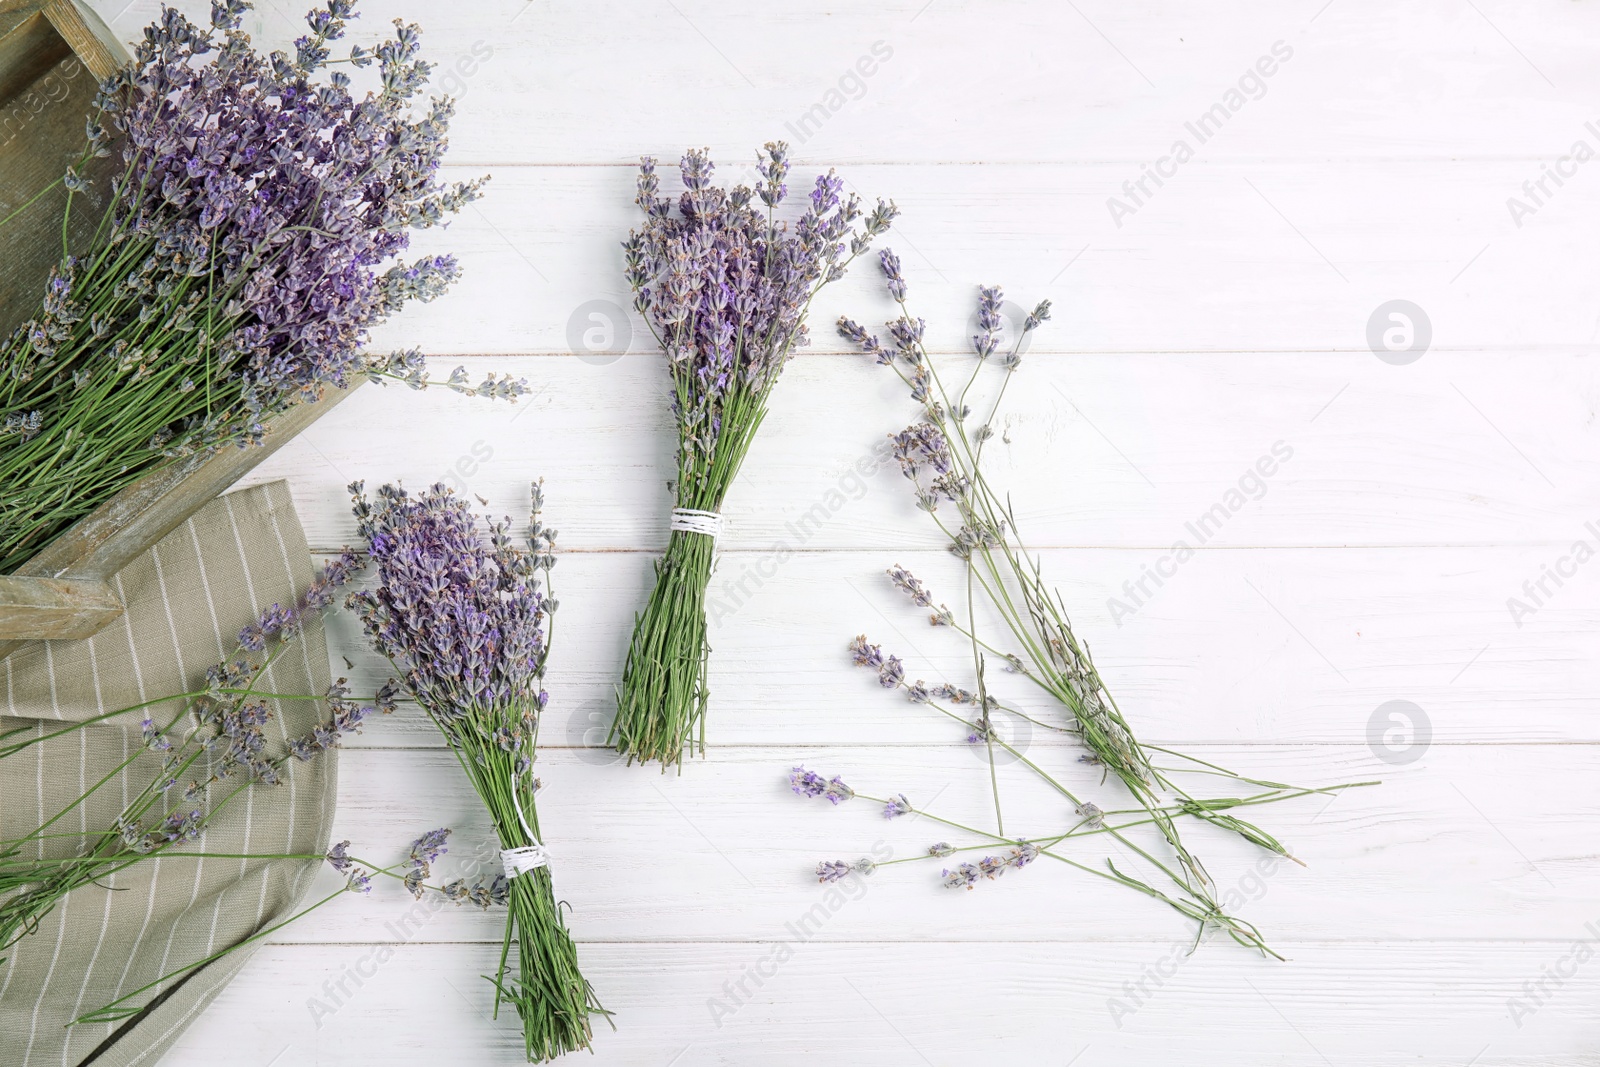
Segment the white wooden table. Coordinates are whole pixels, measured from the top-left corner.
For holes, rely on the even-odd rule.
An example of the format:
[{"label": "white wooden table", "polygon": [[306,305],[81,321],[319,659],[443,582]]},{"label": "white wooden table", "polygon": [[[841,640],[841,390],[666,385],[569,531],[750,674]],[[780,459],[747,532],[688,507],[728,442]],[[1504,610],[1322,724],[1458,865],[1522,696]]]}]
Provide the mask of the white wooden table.
[{"label": "white wooden table", "polygon": [[[418,19],[459,100],[451,172],[494,174],[485,199],[417,247],[456,251],[466,275],[451,295],[386,327],[379,342],[527,377],[536,395],[512,410],[436,392],[364,389],[253,475],[289,478],[313,545],[331,551],[353,537],[344,484],[445,480],[522,515],[527,481],[542,474],[566,554],[557,572],[563,612],[543,741],[543,817],[585,968],[619,1025],[598,1035],[596,1063],[652,1066],[769,1063],[1180,1065],[1571,1065],[1600,1063],[1600,870],[1595,783],[1600,766],[1599,563],[1527,592],[1580,541],[1600,547],[1599,371],[1600,163],[1566,158],[1600,150],[1600,11],[1591,4],[1484,0],[1177,3],[915,1],[872,4],[367,2],[359,30],[371,38],[395,15]],[[1216,942],[1184,956],[1191,929],[1164,908],[1050,864],[957,894],[922,866],[881,870],[798,944],[789,927],[825,898],[810,868],[882,845],[907,856],[941,836],[930,826],[795,799],[783,777],[799,761],[876,792],[903,791],[958,818],[987,818],[987,773],[951,728],[878,690],[846,661],[844,643],[863,630],[906,658],[912,675],[967,681],[963,648],[928,629],[880,576],[901,561],[953,595],[949,562],[891,468],[857,483],[850,468],[913,413],[894,382],[831,334],[838,313],[877,323],[888,310],[871,270],[830,290],[812,316],[816,346],[791,364],[732,499],[716,593],[730,608],[713,629],[711,755],[675,777],[614,764],[598,743],[636,609],[664,539],[673,441],[659,356],[609,308],[627,306],[618,245],[634,221],[632,160],[708,144],[731,178],[774,136],[792,142],[798,181],[832,165],[865,197],[892,196],[904,211],[892,237],[939,348],[959,356],[976,284],[999,283],[1022,305],[1049,296],[1058,312],[1031,352],[995,460],[1115,693],[1142,736],[1264,775],[1309,783],[1383,777],[1382,788],[1265,809],[1261,819],[1310,864],[1253,876],[1247,851],[1204,835],[1201,852],[1289,963]],[[520,1061],[516,1023],[483,1017],[497,918],[450,908],[403,927],[410,898],[387,889],[325,909],[264,950],[164,1061],[169,1067]],[[338,835],[378,853],[438,824],[456,827],[456,858],[470,859],[486,820],[429,728],[415,713],[374,725],[344,752]],[[1280,440],[1294,456],[1135,612],[1110,605]],[[1422,310],[1426,351],[1375,354],[1368,321],[1396,299]],[[274,45],[299,33],[296,0],[263,0],[253,30]],[[154,2],[97,1],[124,39],[156,15]],[[1063,813],[1017,784],[1014,818],[1054,828]],[[1093,783],[1072,747],[1036,737],[1035,756]],[[347,619],[334,643],[363,679],[378,673]],[[1421,709],[1386,735],[1391,700]],[[826,518],[797,536],[790,525],[821,502]]]}]

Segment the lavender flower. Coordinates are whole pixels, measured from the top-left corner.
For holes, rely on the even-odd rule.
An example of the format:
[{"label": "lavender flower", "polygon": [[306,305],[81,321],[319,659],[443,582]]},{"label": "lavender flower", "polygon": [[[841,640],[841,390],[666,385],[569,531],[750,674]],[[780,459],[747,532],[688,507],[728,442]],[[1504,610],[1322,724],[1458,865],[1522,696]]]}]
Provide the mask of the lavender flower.
[{"label": "lavender flower", "polygon": [[795,766],[789,776],[792,791],[797,795],[805,797],[818,797],[825,794],[828,782],[823,777],[800,766]]},{"label": "lavender flower", "polygon": [[852,655],[852,659],[856,666],[878,669],[884,664],[880,646],[869,644],[865,635],[858,635],[850,644],[849,648]]},{"label": "lavender flower", "polygon": [[955,871],[947,869],[941,871],[945,887],[950,888],[964,888],[969,890],[973,888],[981,874],[980,869],[969,863],[961,863]]},{"label": "lavender flower", "polygon": [[[944,885],[949,888],[972,889],[980,878],[997,879],[1009,869],[1021,869],[1037,858],[1041,850],[1030,842],[1019,842],[1016,846],[999,855],[984,856],[976,865],[967,863],[960,864],[956,871],[943,870]],[[949,853],[936,853],[930,850],[930,854],[943,855]]]},{"label": "lavender flower", "polygon": [[838,881],[850,874],[852,869],[851,864],[841,861],[824,861],[818,863],[816,871],[820,883],[829,883]]},{"label": "lavender flower", "polygon": [[[351,485],[357,521],[379,575],[379,588],[350,595],[348,602],[379,651],[398,664],[422,706],[446,728],[470,708],[515,707],[522,709],[531,725],[543,703],[539,679],[544,668],[547,608],[540,584],[541,559],[512,547],[508,522],[489,523],[490,544],[483,544],[472,511],[443,484],[413,498],[395,485],[380,488],[376,506],[367,501],[360,482]],[[520,719],[499,724],[508,730],[521,724]]]},{"label": "lavender flower", "polygon": [[790,773],[789,778],[792,791],[797,795],[810,798],[824,797],[835,805],[854,797],[854,792],[838,776],[828,779],[797,765]]},{"label": "lavender flower", "polygon": [[1003,302],[1003,291],[998,287],[981,287],[980,292],[978,315],[980,333],[972,338],[974,349],[980,360],[986,359],[993,354],[999,343],[1003,328],[1003,321],[1000,313]]},{"label": "lavender flower", "polygon": [[955,849],[946,842],[938,842],[928,848],[927,853],[929,856],[942,858],[950,855],[954,853]]},{"label": "lavender flower", "polygon": [[884,814],[885,819],[892,819],[912,812],[914,809],[904,794],[898,794],[885,803]]},{"label": "lavender flower", "polygon": [[410,846],[408,864],[412,869],[426,872],[431,864],[448,851],[444,843],[451,832],[447,827],[430,831],[417,839]]},{"label": "lavender flower", "polygon": [[349,841],[345,840],[334,845],[325,856],[326,860],[338,873],[347,873],[351,868],[353,862],[348,854]]}]

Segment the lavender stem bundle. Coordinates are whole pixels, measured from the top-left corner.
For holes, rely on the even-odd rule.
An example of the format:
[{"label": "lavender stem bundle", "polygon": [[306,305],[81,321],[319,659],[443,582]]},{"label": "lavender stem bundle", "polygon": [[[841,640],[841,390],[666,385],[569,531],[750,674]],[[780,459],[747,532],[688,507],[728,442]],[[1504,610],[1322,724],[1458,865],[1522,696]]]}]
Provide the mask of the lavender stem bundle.
[{"label": "lavender stem bundle", "polygon": [[[548,623],[558,604],[541,591],[540,575],[553,568],[555,532],[541,525],[542,490],[535,485],[528,551],[513,546],[508,521],[489,523],[490,544],[484,545],[469,507],[441,484],[414,498],[395,486],[381,487],[376,504],[368,502],[360,482],[351,485],[355,515],[377,570],[377,587],[349,597],[375,647],[393,663],[414,698],[437,726],[493,820],[509,882],[507,922],[494,986],[496,1014],[502,999],[513,1003],[522,1021],[527,1060],[538,1063],[591,1045],[590,1014],[606,1014],[578,967],[577,952],[557,905],[534,800],[540,783],[532,774],[540,716],[549,696],[541,686],[549,654]],[[516,974],[507,971],[512,943],[518,948]]]},{"label": "lavender stem bundle", "polygon": [[757,158],[760,185],[726,190],[711,185],[713,163],[703,151],[689,150],[679,163],[684,192],[675,200],[660,196],[654,158],[643,158],[636,201],[648,219],[625,243],[627,276],[637,308],[666,356],[679,439],[673,520],[667,552],[656,566],[656,584],[636,622],[619,690],[610,742],[630,760],[680,764],[686,750],[704,752],[708,653],[705,601],[724,500],[765,415],[771,391],[793,351],[809,343],[805,319],[811,300],[889,227],[897,209],[882,201],[865,215],[855,194],[841,198],[843,182],[832,173],[818,176],[799,219],[783,223],[775,213],[787,195],[788,155],[784,142],[771,142]]},{"label": "lavender stem bundle", "polygon": [[[223,447],[260,443],[271,417],[361,377],[426,384],[422,353],[362,354],[371,329],[412,300],[426,302],[443,292],[460,273],[453,257],[438,254],[400,263],[412,230],[434,226],[479,195],[480,180],[447,185],[436,180],[454,104],[442,97],[414,117],[411,108],[429,78],[417,27],[397,21],[394,39],[333,61],[329,52],[355,14],[353,0],[333,0],[311,13],[293,56],[257,54],[241,27],[248,2],[219,0],[206,30],[169,8],[145,33],[130,64],[105,82],[87,124],[84,157],[57,182],[67,188],[61,261],[48,281],[39,313],[0,342],[0,571],[8,574],[78,520],[144,475],[175,463],[195,463]],[[88,200],[90,171],[111,168],[109,199],[90,240],[69,245],[67,219]],[[378,91],[353,96],[349,74],[325,70],[332,63],[377,67]],[[514,398],[521,385],[492,377],[473,390],[461,369],[448,382],[455,389]]]},{"label": "lavender stem bundle", "polygon": [[[879,262],[900,316],[888,324],[889,346],[848,318],[839,320],[839,333],[900,376],[921,409],[922,420],[893,436],[893,451],[921,509],[929,514],[963,564],[968,609],[961,616],[936,600],[919,579],[898,565],[888,570],[889,579],[939,626],[954,631],[971,650],[975,689],[908,680],[903,663],[860,635],[849,645],[855,665],[875,671],[882,686],[961,724],[969,743],[986,747],[995,812],[995,830],[975,829],[916,807],[903,796],[877,799],[889,819],[913,812],[980,838],[971,850],[1010,846],[1007,851],[942,871],[946,886],[970,889],[977,881],[1027,866],[1042,855],[1158,899],[1198,923],[1199,933],[1220,928],[1238,943],[1275,956],[1256,927],[1239,917],[1182,834],[1181,823],[1191,819],[1239,836],[1279,858],[1300,862],[1268,832],[1239,816],[1246,808],[1376,783],[1364,782],[1309,788],[1250,778],[1193,757],[1138,741],[1068,620],[1064,600],[1044,579],[1041,561],[1019,537],[1009,498],[991,485],[981,460],[1007,387],[1021,363],[1022,341],[1051,316],[1048,300],[1029,314],[1009,352],[1003,346],[1002,292],[994,287],[980,289],[977,335],[971,338],[977,361],[958,389],[945,386],[923,342],[925,323],[906,306],[907,286],[896,255],[884,249]],[[1003,710],[1044,729],[1070,732],[1088,750],[1079,760],[1116,779],[1135,806],[1105,810],[1000,737],[992,715]],[[997,752],[1007,755],[1072,805],[1065,828],[1042,835],[1007,835],[1000,797]],[[1065,724],[1045,723],[1002,701],[989,690],[986,671],[991,659],[1044,693],[1065,715]],[[796,768],[790,780],[795,793],[842,802],[858,795],[842,782]],[[1137,876],[1107,855],[1099,866],[1063,855],[1062,846],[1083,839],[1106,842],[1145,871]],[[1185,782],[1191,776],[1217,778],[1259,790],[1229,797],[1203,797]],[[978,609],[1001,618],[1011,652],[979,634]],[[998,363],[1001,379],[983,413],[974,388],[984,367]],[[831,860],[818,865],[819,880],[835,880],[854,866]],[[917,860],[938,860],[962,850],[939,841]],[[1129,833],[1153,827],[1159,846],[1147,847]],[[943,517],[942,504],[955,512],[954,522]]]}]

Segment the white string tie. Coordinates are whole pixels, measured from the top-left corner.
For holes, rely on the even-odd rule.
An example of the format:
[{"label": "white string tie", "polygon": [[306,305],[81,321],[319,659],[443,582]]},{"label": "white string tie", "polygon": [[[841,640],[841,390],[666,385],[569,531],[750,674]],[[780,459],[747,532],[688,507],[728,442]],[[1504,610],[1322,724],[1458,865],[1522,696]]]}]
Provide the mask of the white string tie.
[{"label": "white string tie", "polygon": [[513,879],[522,874],[549,865],[550,856],[542,844],[536,843],[528,846],[501,851],[500,856],[506,878]]},{"label": "white string tie", "polygon": [[715,512],[692,509],[675,508],[671,515],[670,530],[702,534],[714,539],[721,535],[723,527],[723,517]]},{"label": "white string tie", "polygon": [[[515,812],[525,834],[533,843],[527,846],[500,850],[500,856],[505,876],[508,880],[538,868],[548,866],[550,862],[550,855],[533,832],[524,816],[517,797],[517,790],[514,784],[511,795]],[[534,796],[542,791],[543,783],[534,778]]]}]

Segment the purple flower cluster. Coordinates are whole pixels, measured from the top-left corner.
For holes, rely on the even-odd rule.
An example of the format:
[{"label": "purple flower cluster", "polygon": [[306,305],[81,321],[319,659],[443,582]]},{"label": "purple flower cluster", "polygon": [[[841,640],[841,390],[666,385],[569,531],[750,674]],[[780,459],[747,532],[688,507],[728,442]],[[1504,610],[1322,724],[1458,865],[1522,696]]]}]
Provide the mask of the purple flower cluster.
[{"label": "purple flower cluster", "polygon": [[[636,200],[648,219],[625,243],[627,276],[637,310],[645,316],[667,356],[674,388],[673,404],[680,431],[680,465],[685,475],[705,475],[726,428],[739,440],[752,426],[723,427],[724,412],[751,408],[737,401],[743,395],[763,399],[794,350],[808,343],[804,314],[817,289],[843,275],[850,261],[867,250],[874,238],[887,231],[898,209],[882,201],[865,215],[855,194],[841,198],[843,183],[833,172],[818,176],[799,218],[781,225],[772,212],[786,199],[789,164],[784,142],[771,142],[758,157],[757,167],[763,181],[755,191],[741,185],[728,191],[711,185],[714,164],[703,150],[688,150],[679,163],[683,192],[675,199],[661,196],[654,158],[642,159]],[[758,198],[766,212],[751,205]]]},{"label": "purple flower cluster", "polygon": [[411,844],[406,865],[408,869],[403,879],[404,885],[419,900],[425,893],[424,883],[431,873],[431,864],[448,851],[444,844],[451,832],[447,827],[427,832]]},{"label": "purple flower cluster", "polygon": [[[496,725],[531,729],[548,698],[540,685],[547,654],[545,631],[547,615],[555,605],[541,593],[539,574],[553,564],[554,532],[538,525],[536,499],[531,551],[512,546],[508,520],[489,523],[490,542],[482,541],[477,522],[467,504],[441,483],[413,498],[402,488],[386,485],[378,490],[376,504],[368,502],[360,482],[351,485],[356,519],[377,570],[377,588],[352,594],[347,603],[357,612],[370,639],[403,673],[413,694],[444,728],[477,710],[513,708],[522,718]],[[493,725],[483,742],[493,744]]]},{"label": "purple flower cluster", "polygon": [[849,645],[853,663],[857,666],[873,669],[878,673],[879,681],[884,688],[893,689],[898,688],[904,680],[904,670],[902,662],[894,655],[884,656],[879,645],[870,644],[865,635],[858,635]]},{"label": "purple flower cluster", "polygon": [[[936,511],[940,500],[957,501],[964,497],[969,487],[968,479],[957,469],[946,438],[939,428],[930,422],[921,422],[891,436],[893,454],[901,468],[903,475],[913,483],[919,507],[930,512]],[[924,472],[929,475],[927,485],[923,483]]]},{"label": "purple flower cluster", "polygon": [[887,800],[884,810],[884,817],[889,820],[912,812],[914,808],[904,794],[899,794]]},{"label": "purple flower cluster", "polygon": [[116,821],[115,828],[127,850],[140,855],[148,854],[173,843],[196,840],[202,831],[204,819],[201,810],[173,810],[158,825],[148,830],[143,830],[138,822],[122,816]]},{"label": "purple flower cluster", "polygon": [[[1001,855],[983,857],[977,864],[963,863],[953,870],[942,870],[943,884],[948,888],[971,890],[980,878],[995,879],[1002,875],[1009,869],[1021,869],[1034,861],[1040,853],[1040,848],[1028,842],[1022,842]],[[948,853],[933,853],[929,854],[940,855]]]},{"label": "purple flower cluster", "polygon": [[[933,608],[935,603],[923,583],[904,567],[897,564],[888,569],[887,573],[892,584],[910,597],[918,607]],[[954,616],[948,607],[941,605],[930,613],[930,626],[953,626],[955,621]]]},{"label": "purple flower cluster", "polygon": [[810,798],[825,797],[833,806],[853,798],[856,793],[837,776],[828,780],[802,766],[795,766],[790,773],[789,778],[792,791],[797,795]]},{"label": "purple flower cluster", "polygon": [[451,256],[431,256],[381,269],[409,245],[409,229],[433,226],[478,195],[479,181],[444,186],[436,180],[454,104],[440,97],[415,120],[407,111],[427,82],[431,67],[421,59],[418,27],[396,21],[396,35],[371,51],[357,47],[348,58],[354,67],[377,63],[381,90],[357,98],[344,72],[315,80],[355,12],[352,0],[333,0],[307,17],[312,32],[297,40],[295,56],[257,54],[241,26],[250,5],[239,0],[213,3],[210,29],[200,29],[169,7],[137,47],[133,64],[107,82],[100,97],[106,118],[121,137],[126,173],[113,188],[116,233],[157,242],[155,271],[129,275],[131,295],[159,294],[164,283],[185,294],[176,306],[198,316],[204,287],[182,284],[201,276],[235,326],[218,351],[220,366],[243,381],[245,403],[255,419],[317,395],[329,384],[344,385],[358,367],[369,328],[410,300],[430,300],[460,273]]},{"label": "purple flower cluster", "polygon": [[871,858],[863,857],[852,863],[841,861],[823,861],[818,863],[816,870],[819,883],[831,883],[839,881],[851,874],[870,875],[877,865]]}]

